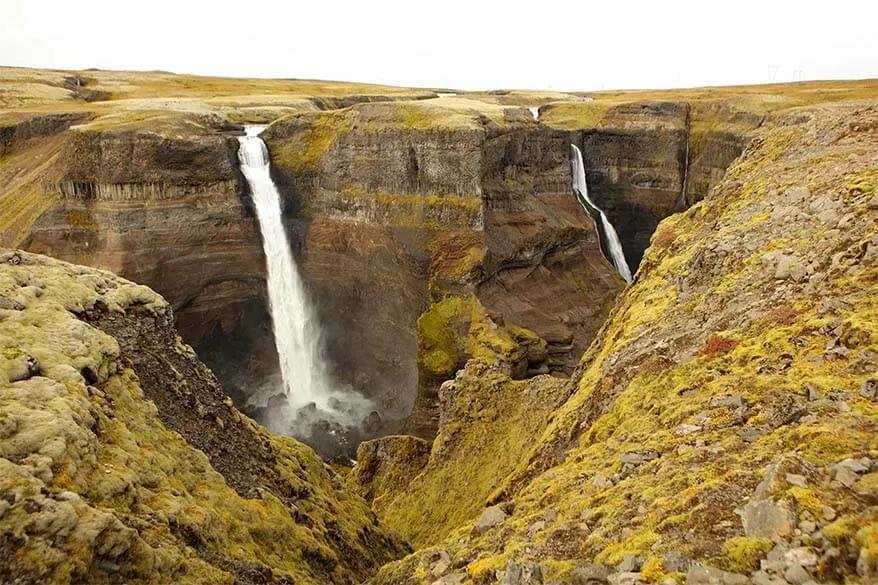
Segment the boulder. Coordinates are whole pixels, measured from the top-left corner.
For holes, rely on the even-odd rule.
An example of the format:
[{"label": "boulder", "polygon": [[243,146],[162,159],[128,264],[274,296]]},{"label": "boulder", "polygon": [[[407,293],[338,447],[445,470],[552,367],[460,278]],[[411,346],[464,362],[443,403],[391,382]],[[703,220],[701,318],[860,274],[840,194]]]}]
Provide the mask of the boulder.
[{"label": "boulder", "polygon": [[609,582],[609,578],[612,573],[612,569],[606,565],[598,564],[586,564],[577,567],[570,572],[568,576],[569,585],[607,585]]},{"label": "boulder", "polygon": [[771,499],[761,499],[748,504],[738,512],[741,517],[746,536],[756,538],[781,538],[791,535],[797,520],[787,504],[782,502],[776,502]]},{"label": "boulder", "polygon": [[507,519],[507,514],[498,506],[493,506],[483,511],[476,521],[472,532],[477,535],[485,532],[493,528],[502,524]]}]

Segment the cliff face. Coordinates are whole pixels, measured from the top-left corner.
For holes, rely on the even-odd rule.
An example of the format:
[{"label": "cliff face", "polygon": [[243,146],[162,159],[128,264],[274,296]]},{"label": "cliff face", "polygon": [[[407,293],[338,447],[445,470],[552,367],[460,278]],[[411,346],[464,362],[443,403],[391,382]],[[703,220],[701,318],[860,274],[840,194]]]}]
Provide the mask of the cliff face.
[{"label": "cliff face", "polygon": [[429,459],[412,483],[381,490],[379,514],[423,550],[381,570],[377,583],[494,582],[540,583],[660,582],[667,577],[692,583],[801,582],[872,582],[878,573],[876,498],[876,360],[878,345],[874,284],[878,269],[876,163],[878,118],[874,108],[845,104],[796,110],[762,131],[708,198],[660,224],[633,286],[624,292],[569,383],[536,377],[525,386],[475,360],[443,388],[440,432]]},{"label": "cliff face", "polygon": [[[576,95],[503,92],[436,99],[432,92],[303,81],[236,80],[99,72],[20,72],[0,70],[0,235],[2,242],[120,271],[164,292],[169,302],[116,276],[23,253],[0,253],[0,581],[335,583],[373,582],[391,584],[621,585],[648,582],[737,585],[824,582],[870,583],[876,576],[876,418],[876,145],[875,82]],[[297,441],[270,436],[233,408],[213,375],[175,334],[173,319],[240,402],[275,369],[259,233],[235,161],[237,123],[273,122],[265,132],[293,246],[323,324],[335,375],[375,399],[384,418],[374,432],[407,431],[361,444],[356,468],[344,481]],[[594,230],[570,194],[569,144],[582,148],[592,195],[616,223],[633,266],[649,246],[632,287],[626,289],[600,253]],[[406,548],[382,526],[400,532],[419,552],[397,561]]]},{"label": "cliff face", "polygon": [[[16,113],[3,118],[5,154],[0,172],[8,180],[0,197],[11,203],[1,215],[4,243],[110,269],[159,289],[175,308],[180,330],[225,383],[239,405],[277,370],[265,292],[261,243],[246,188],[236,168],[236,121],[278,119],[265,133],[294,246],[326,332],[327,352],[337,377],[372,397],[380,406],[385,431],[399,431],[417,402],[407,430],[429,438],[436,432],[439,385],[454,372],[438,375],[417,366],[423,350],[416,321],[445,295],[474,295],[497,324],[529,328],[547,343],[547,350],[512,368],[521,377],[545,372],[568,376],[605,317],[622,284],[600,253],[592,227],[570,194],[569,144],[582,148],[592,193],[616,224],[631,265],[636,266],[659,219],[700,199],[739,153],[767,111],[763,102],[702,96],[602,96],[592,102],[566,93],[540,98],[540,121],[535,121],[519,96],[472,95],[430,100],[430,92],[352,93],[354,88],[306,82],[292,83],[292,94],[258,96],[281,83],[246,83],[253,94],[231,98],[246,85],[220,85],[163,75],[150,75],[148,88],[124,76],[102,73],[42,80],[65,88],[64,106],[75,111],[61,114]],[[73,88],[109,93],[115,100],[82,103]],[[463,350],[456,365],[462,367],[469,355]],[[198,92],[208,83],[211,99]]]},{"label": "cliff face", "polygon": [[174,332],[171,307],[150,289],[106,273],[25,253],[1,251],[0,258],[0,515],[4,529],[0,541],[0,580],[7,582],[109,582],[242,583],[358,583],[405,549],[401,543],[377,525],[365,502],[345,490],[341,479],[308,448],[292,439],[271,436],[235,409],[212,374]]},{"label": "cliff face", "polygon": [[[18,245],[67,260],[101,266],[160,289],[175,309],[184,338],[201,348],[210,363],[234,388],[238,379],[230,374],[248,363],[247,359],[230,368],[228,358],[245,347],[247,355],[257,355],[249,380],[266,376],[274,366],[268,314],[265,305],[264,264],[256,221],[247,206],[236,164],[237,140],[218,133],[208,119],[188,117],[156,121],[149,131],[101,120],[71,129],[59,137],[62,142],[52,168],[52,180],[42,183],[43,196],[55,201],[29,229],[27,237]],[[236,344],[225,344],[226,336],[236,336]]]},{"label": "cliff face", "polygon": [[[443,294],[473,292],[498,321],[531,329],[550,344],[546,356],[521,372],[568,374],[598,328],[622,284],[600,254],[592,226],[570,195],[568,149],[571,142],[583,147],[593,194],[616,222],[632,264],[637,261],[656,222],[679,207],[684,180],[685,106],[669,103],[625,105],[603,110],[601,117],[582,115],[587,103],[546,107],[546,124],[537,124],[526,110],[463,99],[354,104],[346,109],[302,113],[274,123],[265,133],[284,200],[288,226],[326,333],[327,349],[338,378],[368,394],[379,404],[386,430],[398,430],[418,402],[408,430],[427,437],[435,433],[438,384],[448,378],[418,369],[417,317]],[[103,115],[69,130],[62,124],[30,124],[54,129],[56,143],[31,199],[37,203],[21,222],[22,232],[7,244],[107,268],[160,289],[175,309],[182,334],[195,345],[241,405],[254,385],[263,383],[276,368],[264,284],[264,266],[258,231],[235,160],[237,140],[222,132],[229,124],[213,113],[136,113]],[[695,148],[695,158],[724,162]],[[31,152],[19,146],[23,160]]]},{"label": "cliff face", "polygon": [[[520,364],[520,374],[554,371],[569,374],[576,355],[592,338],[621,284],[599,252],[593,229],[568,194],[569,180],[535,190],[534,183],[545,180],[528,156],[545,147],[541,132],[525,110],[483,107],[484,113],[468,100],[450,100],[448,106],[429,102],[359,105],[344,111],[303,114],[275,122],[264,133],[293,224],[305,220],[303,258],[307,274],[316,280],[317,302],[345,315],[345,338],[351,352],[339,361],[346,364],[355,359],[404,364],[405,374],[383,378],[398,396],[401,385],[411,391],[401,404],[410,410],[418,387],[417,406],[406,429],[428,438],[435,432],[438,385],[457,369],[440,372],[416,367],[419,341],[421,354],[425,351],[422,334],[415,338],[414,320],[445,294],[474,293],[496,323],[528,327],[551,345],[542,361]],[[350,231],[368,230],[371,240],[362,253],[350,248],[342,265],[327,252],[349,238]],[[337,281],[359,279],[371,284],[368,304],[353,303]],[[383,342],[386,330],[374,328],[373,307],[380,307],[378,319],[409,325],[393,346]],[[567,159],[550,158],[545,162],[560,176],[568,166]],[[559,151],[566,152],[563,137],[551,137]],[[468,354],[464,350],[453,362],[460,368]],[[334,271],[322,275],[316,268],[333,265]],[[384,252],[381,258],[368,251],[378,247]]]}]

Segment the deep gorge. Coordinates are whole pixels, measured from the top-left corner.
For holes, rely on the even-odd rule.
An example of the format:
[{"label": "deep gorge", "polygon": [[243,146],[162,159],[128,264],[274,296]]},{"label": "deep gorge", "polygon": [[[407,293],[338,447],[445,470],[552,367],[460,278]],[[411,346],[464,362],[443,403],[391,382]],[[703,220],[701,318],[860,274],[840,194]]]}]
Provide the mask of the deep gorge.
[{"label": "deep gorge", "polygon": [[[870,583],[878,570],[876,531],[878,312],[876,305],[876,85],[871,81],[640,92],[550,93],[508,91],[459,93],[295,80],[224,80],[160,73],[0,70],[0,345],[0,582],[441,585],[785,585]],[[258,423],[281,407],[281,379],[269,307],[264,246],[251,190],[239,164],[241,138],[250,124],[262,125],[271,181],[280,197],[282,228],[324,335],[326,376],[367,397],[375,408],[356,432],[341,436],[328,424],[329,443],[271,433]],[[626,287],[571,187],[571,144],[581,151],[589,198],[608,215],[636,278]]]},{"label": "deep gorge", "polygon": [[[593,196],[619,228],[628,260],[635,268],[658,221],[679,208],[685,142],[684,107],[671,103],[626,106],[611,115],[608,129],[563,131],[532,122],[523,115],[502,127],[419,131],[395,122],[374,131],[366,120],[348,128],[339,120],[339,137],[309,166],[283,155],[310,134],[328,118],[357,115],[374,118],[393,113],[393,104],[380,103],[299,116],[273,124],[265,134],[284,199],[287,228],[326,329],[328,356],[342,380],[379,401],[383,433],[402,430],[420,390],[431,397],[442,380],[418,371],[416,321],[429,304],[432,285],[453,293],[475,292],[483,304],[506,322],[531,328],[551,344],[548,370],[566,376],[596,331],[619,288],[595,250],[595,236],[570,195],[567,147],[571,142],[582,146]],[[247,188],[236,165],[238,126],[207,127],[184,139],[159,138],[152,134],[113,129],[68,131],[57,168],[58,182],[43,187],[60,198],[33,226],[22,243],[29,249],[65,259],[105,266],[161,292],[174,306],[182,336],[193,344],[242,408],[249,391],[277,376],[258,233]],[[743,147],[747,137],[719,133],[704,137],[703,155],[692,165],[691,202],[699,199]],[[427,438],[436,432],[434,414],[417,412],[406,428]],[[465,258],[444,258],[429,247],[445,247]],[[566,274],[585,269],[584,283],[571,284]],[[573,303],[585,305],[579,314],[556,315]],[[466,267],[467,253],[483,259]],[[432,412],[436,398],[421,400]]]}]

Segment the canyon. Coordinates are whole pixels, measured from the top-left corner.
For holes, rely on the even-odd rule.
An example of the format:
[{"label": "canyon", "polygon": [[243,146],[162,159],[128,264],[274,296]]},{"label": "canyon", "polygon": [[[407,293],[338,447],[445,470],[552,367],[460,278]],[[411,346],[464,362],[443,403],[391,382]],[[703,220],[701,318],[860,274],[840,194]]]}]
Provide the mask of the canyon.
[{"label": "canyon", "polygon": [[[121,569],[131,583],[158,575],[181,582],[430,584],[437,583],[771,583],[873,578],[878,565],[876,359],[876,83],[871,81],[590,94],[512,91],[455,93],[328,82],[219,79],[156,73],[0,69],[0,246],[4,247],[0,316],[6,384],[0,396],[4,475],[0,550],[18,563],[0,566],[0,577],[107,582]],[[248,417],[265,422],[272,405],[258,398],[281,386],[259,224],[238,156],[245,124],[259,123],[287,235],[325,342],[326,374],[369,399],[376,412],[343,449],[310,442],[332,466],[294,439],[271,436]],[[570,145],[580,150],[589,196],[615,227],[634,280],[629,287],[603,253],[599,233],[572,193]],[[75,540],[83,529],[102,535],[101,546],[82,547]],[[170,440],[179,465],[148,455]],[[135,445],[148,456],[135,464],[117,445]]]}]

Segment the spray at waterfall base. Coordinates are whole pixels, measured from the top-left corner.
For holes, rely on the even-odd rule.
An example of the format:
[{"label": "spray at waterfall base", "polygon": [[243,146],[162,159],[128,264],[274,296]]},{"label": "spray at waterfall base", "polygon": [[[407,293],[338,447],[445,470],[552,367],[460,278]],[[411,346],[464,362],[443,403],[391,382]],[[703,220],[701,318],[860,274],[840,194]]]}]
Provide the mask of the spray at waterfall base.
[{"label": "spray at waterfall base", "polygon": [[279,379],[270,380],[264,387],[251,394],[249,402],[253,405],[247,412],[274,432],[292,435],[309,444],[325,458],[351,457],[364,433],[374,432],[381,421],[371,402],[350,387],[338,387],[323,355],[321,330],[291,250],[283,220],[280,194],[270,175],[270,160],[266,145],[258,136],[264,126],[246,126],[244,136],[240,137],[239,159],[241,170],[249,185],[262,237],[266,261],[269,306],[280,369]]},{"label": "spray at waterfall base", "polygon": [[[290,404],[282,379],[279,374],[267,380],[249,396],[243,412],[273,432],[294,437],[311,446],[326,460],[347,463],[354,458],[358,443],[378,435],[384,426],[384,422],[371,401],[352,388],[339,389],[329,400],[326,408],[322,408],[313,402],[302,404]],[[295,395],[295,388],[290,394]]]}]

